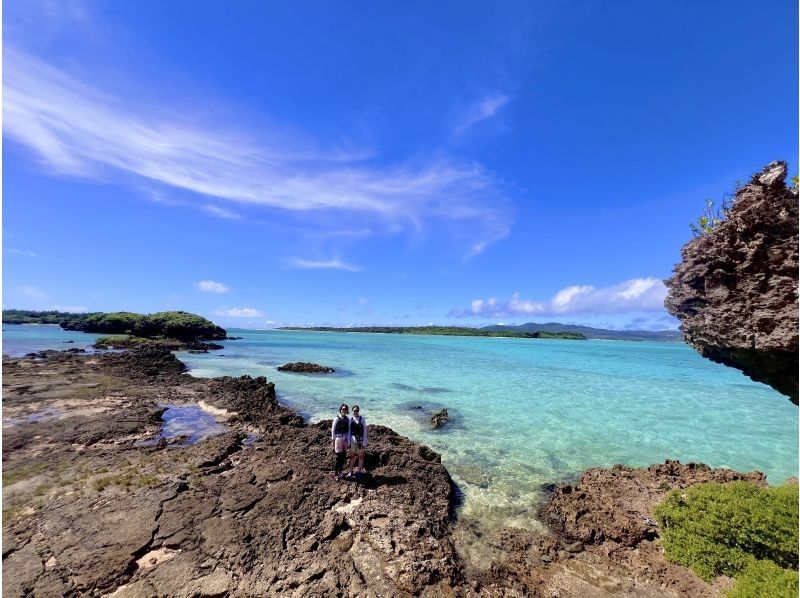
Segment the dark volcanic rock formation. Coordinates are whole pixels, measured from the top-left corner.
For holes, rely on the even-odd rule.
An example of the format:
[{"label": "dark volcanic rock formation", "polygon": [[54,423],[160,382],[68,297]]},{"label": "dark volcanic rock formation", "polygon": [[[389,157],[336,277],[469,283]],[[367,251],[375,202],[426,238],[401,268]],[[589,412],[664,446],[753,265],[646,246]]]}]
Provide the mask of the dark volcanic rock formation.
[{"label": "dark volcanic rock formation", "polygon": [[441,410],[433,414],[430,419],[432,427],[436,429],[443,427],[450,419],[447,409],[441,409]]},{"label": "dark volcanic rock formation", "polygon": [[335,372],[334,368],[308,362],[291,362],[277,368],[279,371],[283,371],[299,373],[331,373]]},{"label": "dark volcanic rock formation", "polygon": [[785,162],[772,162],[745,186],[738,190],[726,218],[709,233],[699,235],[682,248],[683,261],[675,267],[673,277],[665,282],[669,291],[665,304],[667,310],[682,321],[681,327],[687,341],[705,357],[741,370],[753,379],[768,384],[798,404],[798,191],[786,187],[787,166]]}]

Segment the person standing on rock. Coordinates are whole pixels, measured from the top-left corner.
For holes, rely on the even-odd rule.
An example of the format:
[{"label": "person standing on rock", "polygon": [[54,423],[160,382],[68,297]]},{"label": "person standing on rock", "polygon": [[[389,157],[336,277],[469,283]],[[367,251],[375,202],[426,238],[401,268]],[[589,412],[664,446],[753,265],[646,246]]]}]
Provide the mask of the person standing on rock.
[{"label": "person standing on rock", "polygon": [[333,420],[331,432],[331,437],[336,458],[335,464],[335,468],[333,476],[335,480],[339,480],[344,467],[347,455],[347,450],[350,445],[350,420],[348,416],[349,407],[343,403],[340,407],[338,416]]},{"label": "person standing on rock", "polygon": [[346,477],[353,478],[353,470],[355,462],[358,461],[358,477],[363,476],[364,470],[364,464],[365,448],[368,440],[367,425],[365,418],[361,416],[359,405],[354,405],[352,411],[353,415],[350,420],[351,448],[349,464],[349,472]]}]

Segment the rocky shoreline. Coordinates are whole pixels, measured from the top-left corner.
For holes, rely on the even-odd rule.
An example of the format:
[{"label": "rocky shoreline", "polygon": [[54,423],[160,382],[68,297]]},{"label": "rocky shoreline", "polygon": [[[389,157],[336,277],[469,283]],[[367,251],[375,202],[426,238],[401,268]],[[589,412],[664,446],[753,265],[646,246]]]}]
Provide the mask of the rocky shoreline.
[{"label": "rocky shoreline", "polygon": [[[616,468],[586,471],[577,483],[558,486],[538,515],[551,529],[545,534],[510,528],[482,530],[454,517],[458,493],[438,454],[379,425],[370,425],[369,479],[362,485],[333,481],[328,422],[310,424],[276,400],[274,385],[262,377],[199,379],[185,374],[185,367],[166,347],[147,345],[119,353],[89,354],[50,351],[19,359],[4,358],[3,543],[3,595],[143,596],[352,595],[378,596],[445,595],[648,596],[719,595],[727,580],[706,584],[687,569],[667,563],[656,542],[658,534],[650,511],[669,489],[703,481],[746,478],[763,484],[763,476],[668,462],[645,469]],[[200,404],[226,421],[228,431],[195,444],[154,442],[169,405]],[[480,538],[481,558],[470,557],[465,537]]]}]

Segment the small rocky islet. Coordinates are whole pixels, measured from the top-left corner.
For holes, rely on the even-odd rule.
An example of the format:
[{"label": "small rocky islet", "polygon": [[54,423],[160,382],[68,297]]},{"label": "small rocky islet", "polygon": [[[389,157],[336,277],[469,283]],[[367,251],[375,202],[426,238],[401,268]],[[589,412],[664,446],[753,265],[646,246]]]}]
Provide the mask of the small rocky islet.
[{"label": "small rocky islet", "polygon": [[333,373],[336,371],[333,367],[307,362],[290,362],[278,367],[277,370],[283,372],[288,372],[310,374],[326,374]]}]

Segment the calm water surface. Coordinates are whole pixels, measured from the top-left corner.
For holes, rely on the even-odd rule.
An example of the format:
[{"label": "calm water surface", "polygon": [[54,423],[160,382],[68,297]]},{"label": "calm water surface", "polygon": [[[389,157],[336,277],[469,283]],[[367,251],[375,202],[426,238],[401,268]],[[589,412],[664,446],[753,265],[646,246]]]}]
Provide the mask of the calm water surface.
[{"label": "calm water surface", "polygon": [[[587,467],[621,464],[643,466],[669,458],[743,470],[761,469],[772,483],[779,483],[798,470],[798,410],[787,398],[732,369],[705,360],[684,343],[555,340],[238,330],[231,332],[244,339],[223,342],[225,349],[207,354],[179,354],[194,376],[264,375],[275,382],[279,398],[314,421],[332,417],[341,402],[358,403],[369,422],[383,424],[442,453],[444,463],[465,494],[464,515],[526,527],[535,525],[531,516],[543,494],[542,485],[571,478]],[[277,372],[277,366],[290,361],[310,361],[336,367],[337,375],[311,376]],[[419,413],[446,407],[455,421],[443,431],[431,430]],[[5,327],[3,347],[23,352],[20,327]]]}]

